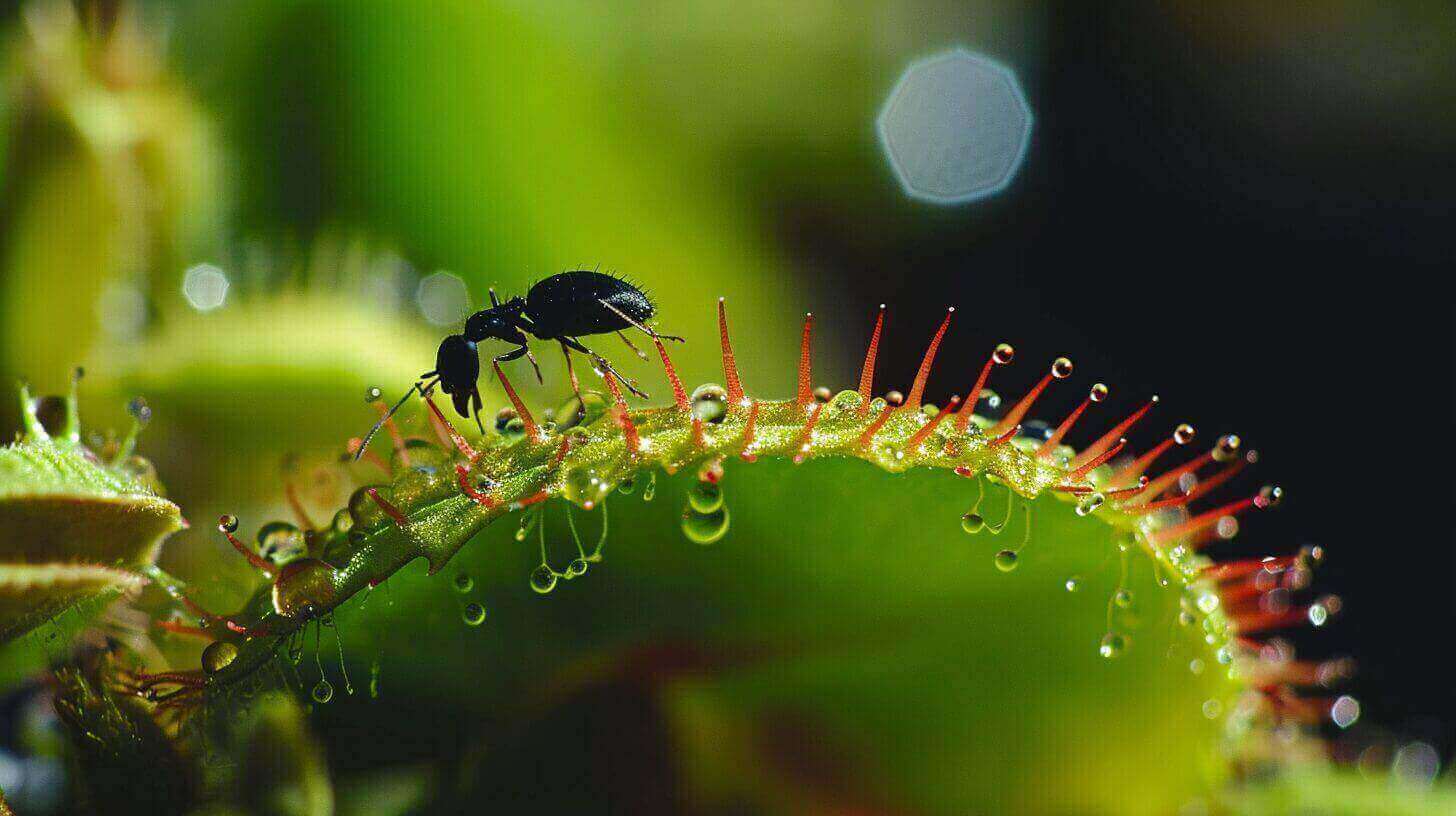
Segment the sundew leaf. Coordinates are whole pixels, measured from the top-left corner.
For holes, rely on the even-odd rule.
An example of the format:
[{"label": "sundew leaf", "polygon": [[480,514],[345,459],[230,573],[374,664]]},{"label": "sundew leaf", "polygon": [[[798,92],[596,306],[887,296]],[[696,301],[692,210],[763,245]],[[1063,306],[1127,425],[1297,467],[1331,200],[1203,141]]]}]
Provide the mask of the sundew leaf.
[{"label": "sundew leaf", "polygon": [[[515,428],[473,447],[453,431],[427,395],[424,407],[441,444],[397,438],[385,482],[360,488],[334,523],[313,530],[305,554],[272,564],[237,539],[231,516],[222,529],[270,582],[234,615],[199,614],[219,661],[159,680],[223,692],[251,676],[316,619],[338,628],[333,614],[419,559],[433,572],[470,567],[451,584],[471,593],[480,574],[514,574],[514,589],[492,577],[488,614],[473,600],[441,618],[422,595],[368,630],[384,632],[401,687],[423,687],[490,721],[520,722],[594,684],[637,686],[681,732],[675,754],[691,767],[684,784],[706,804],[755,803],[767,811],[862,810],[1163,813],[1216,798],[1225,779],[1271,755],[1292,763],[1330,711],[1325,693],[1348,673],[1343,663],[1301,661],[1259,645],[1275,633],[1324,621],[1338,599],[1264,598],[1274,588],[1307,588],[1316,554],[1214,561],[1202,549],[1235,533],[1235,517],[1275,506],[1283,492],[1273,486],[1205,511],[1202,498],[1258,458],[1228,435],[1197,457],[1147,476],[1152,460],[1194,438],[1187,425],[1142,457],[1121,457],[1124,433],[1158,403],[1155,397],[1079,450],[1060,442],[1073,421],[1108,392],[1097,384],[1071,418],[1036,438],[1020,432],[1035,395],[1073,368],[1060,357],[1033,392],[997,417],[921,404],[924,387],[950,314],[938,329],[907,397],[870,400],[878,323],[859,390],[819,395],[811,385],[811,318],[802,331],[797,396],[780,402],[751,397],[740,381],[720,303],[725,387],[705,385],[688,394],[659,343],[674,403],[632,411],[613,377],[579,423],[537,423],[501,371],[496,372],[518,418]],[[595,545],[563,546],[562,516],[605,527],[604,504],[617,509],[605,567]],[[696,485],[645,504],[662,472],[698,476]],[[512,621],[510,630],[461,645],[449,642],[487,619]],[[551,547],[510,544],[508,517],[521,519],[518,542],[552,524]],[[831,745],[853,760],[834,774],[805,752]],[[963,403],[978,406],[985,375],[1015,352],[1002,344]],[[507,744],[498,781],[518,778]],[[1178,488],[1179,476],[1199,470],[1197,488]],[[577,590],[601,573],[606,592]],[[542,593],[579,599],[539,606]]]},{"label": "sundew leaf", "polygon": [[63,401],[65,420],[58,436],[48,434],[36,415],[37,403],[23,386],[20,393],[25,429],[19,440],[0,449],[0,642],[10,640],[86,602],[138,587],[144,580],[134,570],[154,562],[163,539],[183,526],[179,509],[145,480],[150,468],[130,452],[133,436],[120,446],[109,463],[81,444],[74,394]]}]

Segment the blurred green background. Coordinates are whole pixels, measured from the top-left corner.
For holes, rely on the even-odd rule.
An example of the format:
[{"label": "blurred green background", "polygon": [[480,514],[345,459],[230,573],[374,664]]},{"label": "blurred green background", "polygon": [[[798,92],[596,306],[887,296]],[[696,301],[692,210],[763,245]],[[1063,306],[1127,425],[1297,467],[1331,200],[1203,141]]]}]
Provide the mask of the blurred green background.
[{"label": "blurred green background", "polygon": [[[371,384],[396,394],[432,363],[435,344],[490,287],[513,295],[555,271],[592,266],[625,274],[654,293],[663,329],[690,336],[672,352],[690,382],[717,380],[713,303],[726,295],[746,384],[767,397],[789,392],[801,313],[816,311],[816,382],[849,385],[875,303],[893,302],[880,388],[901,387],[946,303],[962,308],[930,396],[962,391],[988,348],[1006,338],[1033,361],[1067,351],[1130,406],[1159,387],[1213,435],[1218,417],[1283,438],[1284,483],[1305,475],[1331,506],[1309,506],[1300,523],[1336,543],[1341,511],[1305,397],[1378,351],[1358,337],[1329,341],[1279,318],[1315,266],[1343,276],[1345,263],[1412,273],[1440,252],[1424,236],[1440,198],[1406,186],[1450,151],[1454,21],[1441,4],[1345,2],[1288,10],[1250,3],[1107,4],[915,0],[853,3],[581,2],[106,2],[5,3],[0,68],[0,376],[55,391],[83,364],[83,415],[92,428],[124,428],[126,400],[143,394],[155,413],[142,445],[194,527],[170,541],[162,562],[219,609],[242,601],[253,585],[210,521],[237,512],[248,529],[284,513],[283,482],[297,483],[317,520],[339,507],[352,488],[334,458],[374,417],[361,398]],[[1067,508],[1041,508],[1030,558],[1011,576],[991,567],[997,542],[965,537],[957,523],[972,494],[951,479],[888,477],[858,466],[729,468],[733,531],[716,549],[699,550],[676,531],[684,485],[664,477],[656,503],[616,499],[607,564],[544,599],[526,587],[536,550],[493,528],[460,556],[490,617],[481,629],[464,627],[448,579],[410,570],[338,620],[357,695],[341,694],[311,717],[344,812],[923,813],[1162,813],[1217,804],[1224,743],[1205,703],[1235,704],[1214,671],[1190,673],[1191,641],[1172,624],[1178,603],[1136,559],[1133,649],[1118,662],[1095,655],[1119,561],[1109,534],[1058,530]],[[1039,121],[1024,174],[1005,194],[968,207],[939,208],[905,199],[874,139],[873,120],[897,76],[913,59],[961,43],[1017,70]],[[1385,678],[1385,714],[1444,749],[1450,691]],[[1214,342],[1173,340],[1224,333],[1226,292],[1264,292],[1248,322],[1271,327]],[[559,357],[541,348],[546,385],[510,369],[531,405],[556,405],[567,395]],[[1302,365],[1229,375],[1268,400],[1261,408],[1214,376],[1273,348]],[[1384,313],[1386,290],[1330,305],[1332,315]],[[1013,394],[1043,363],[1030,362],[1004,385]],[[552,547],[571,546],[553,507]],[[1403,650],[1350,632],[1355,648]],[[622,353],[615,358],[652,383],[651,369]],[[0,427],[14,427],[15,408],[2,401]],[[1371,327],[1397,341],[1408,325]],[[365,692],[377,664],[381,697]]]}]

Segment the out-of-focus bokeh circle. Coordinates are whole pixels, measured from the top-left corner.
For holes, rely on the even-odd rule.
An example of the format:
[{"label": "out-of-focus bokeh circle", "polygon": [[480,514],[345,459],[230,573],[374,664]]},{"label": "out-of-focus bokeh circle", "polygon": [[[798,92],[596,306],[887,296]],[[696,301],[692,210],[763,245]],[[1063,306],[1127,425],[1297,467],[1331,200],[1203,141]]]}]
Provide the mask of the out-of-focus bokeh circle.
[{"label": "out-of-focus bokeh circle", "polygon": [[1024,157],[1032,129],[1032,114],[1014,74],[1007,67],[964,49],[957,49],[911,64],[894,88],[878,120],[879,135],[893,169],[909,196],[942,204],[964,203],[999,192],[1011,182]]}]

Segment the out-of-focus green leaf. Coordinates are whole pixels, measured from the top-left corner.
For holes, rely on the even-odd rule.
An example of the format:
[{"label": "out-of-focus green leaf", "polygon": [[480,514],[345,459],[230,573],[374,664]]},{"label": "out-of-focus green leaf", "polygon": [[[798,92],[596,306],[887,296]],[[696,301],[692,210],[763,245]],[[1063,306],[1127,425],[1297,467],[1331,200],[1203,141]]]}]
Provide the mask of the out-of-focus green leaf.
[{"label": "out-of-focus green leaf", "polygon": [[1227,806],[1240,816],[1281,816],[1285,814],[1321,814],[1325,816],[1365,816],[1372,813],[1387,816],[1432,816],[1456,812],[1456,791],[1446,779],[1434,786],[1406,781],[1393,774],[1377,773],[1365,775],[1351,768],[1312,767],[1297,769],[1235,787],[1224,799]]},{"label": "out-of-focus green leaf", "polygon": [[67,401],[69,417],[60,437],[50,438],[34,414],[35,404],[23,388],[21,395],[27,431],[17,442],[0,449],[0,641],[10,640],[83,601],[139,586],[142,579],[130,570],[154,561],[163,538],[182,527],[179,509],[125,469],[135,464],[126,460],[108,465],[80,444],[73,399]]},{"label": "out-of-focus green leaf", "polygon": [[114,24],[104,32],[89,30],[69,2],[30,2],[13,37],[16,45],[4,84],[22,101],[9,115],[11,155],[0,210],[4,234],[0,244],[0,326],[4,339],[0,367],[25,374],[67,369],[83,359],[94,344],[124,342],[144,315],[131,296],[170,288],[168,282],[216,239],[225,202],[220,192],[219,155],[210,124],[163,70],[156,54],[155,30],[142,20],[139,4],[118,4]]},{"label": "out-of-focus green leaf", "polygon": [[[498,724],[529,721],[597,683],[639,682],[673,728],[673,756],[689,797],[705,807],[751,802],[754,812],[801,812],[812,807],[873,812],[1166,813],[1217,790],[1227,770],[1223,736],[1239,690],[1200,637],[1178,623],[1179,592],[1159,586],[1149,562],[1134,550],[1125,556],[1130,608],[1112,606],[1124,559],[1106,526],[1049,497],[1035,502],[1030,537],[1016,569],[1006,574],[993,565],[993,553],[1026,535],[1020,510],[1002,535],[967,536],[959,523],[975,492],[968,481],[932,471],[890,475],[853,461],[730,465],[723,485],[733,524],[726,538],[709,548],[693,544],[678,532],[685,497],[675,484],[662,484],[653,503],[642,503],[643,486],[609,501],[612,525],[604,562],[542,597],[526,581],[539,558],[534,537],[517,543],[509,523],[496,524],[458,555],[441,579],[396,578],[391,605],[375,598],[362,613],[339,615],[350,653],[381,653],[384,699],[428,686],[432,699],[453,700],[462,714]],[[464,625],[449,575],[468,573],[490,616],[481,628]],[[509,775],[522,773],[507,742],[498,767],[488,758],[480,766],[482,790],[518,790]],[[550,548],[558,566],[575,555],[559,503],[546,506]],[[1097,652],[1109,623],[1130,642],[1125,654],[1109,661]],[[600,513],[575,513],[585,536],[593,536]],[[982,510],[995,521],[1006,497],[993,493]]]},{"label": "out-of-focus green leaf", "polygon": [[306,729],[302,711],[290,695],[276,695],[259,702],[241,750],[237,786],[238,800],[247,804],[255,816],[330,816],[334,811],[334,795],[320,747]]},{"label": "out-of-focus green leaf", "polygon": [[192,758],[181,751],[171,735],[155,721],[151,705],[136,696],[118,694],[108,687],[109,680],[101,675],[111,664],[103,655],[86,669],[70,665],[56,671],[56,711],[71,734],[77,761],[78,788],[83,791],[91,810],[97,814],[180,813],[192,802],[199,779]]}]

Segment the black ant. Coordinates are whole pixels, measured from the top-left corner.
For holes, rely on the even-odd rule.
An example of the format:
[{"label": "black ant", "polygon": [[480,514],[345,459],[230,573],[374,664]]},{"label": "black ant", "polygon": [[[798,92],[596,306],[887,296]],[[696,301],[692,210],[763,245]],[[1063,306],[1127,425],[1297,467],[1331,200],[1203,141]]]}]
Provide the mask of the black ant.
[{"label": "black ant", "polygon": [[437,384],[450,397],[459,416],[469,419],[472,411],[481,433],[485,432],[480,416],[482,404],[477,382],[481,371],[477,344],[490,338],[517,344],[515,348],[492,358],[496,363],[527,357],[539,381],[543,381],[538,363],[528,346],[527,333],[540,340],[556,340],[562,348],[579,408],[583,405],[570,351],[583,353],[637,396],[648,397],[631,380],[620,375],[606,359],[581,343],[578,337],[615,332],[639,358],[648,359],[622,332],[633,326],[651,337],[685,342],[683,337],[660,334],[645,324],[657,311],[645,291],[621,278],[595,271],[579,270],[557,274],[535,283],[524,297],[514,297],[502,303],[490,289],[491,308],[478,311],[466,320],[464,334],[447,336],[438,347],[435,369],[424,374],[365,436],[354,458],[359,459],[372,437],[415,391],[427,396]]}]

